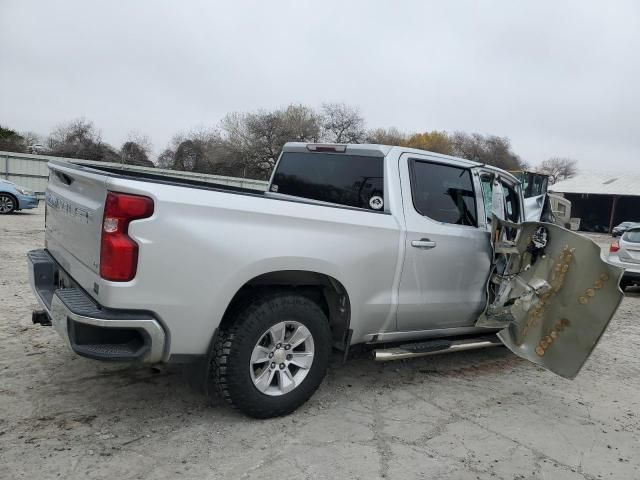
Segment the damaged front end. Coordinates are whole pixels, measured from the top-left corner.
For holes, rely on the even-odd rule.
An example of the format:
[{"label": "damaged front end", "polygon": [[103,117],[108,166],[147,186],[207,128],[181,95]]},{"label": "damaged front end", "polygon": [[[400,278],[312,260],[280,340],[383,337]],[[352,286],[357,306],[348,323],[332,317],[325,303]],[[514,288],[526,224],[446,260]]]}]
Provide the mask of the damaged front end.
[{"label": "damaged front end", "polygon": [[575,378],[598,342],[623,298],[619,285],[623,270],[602,261],[600,247],[590,239],[553,224],[532,222],[517,224],[506,221],[494,215],[492,221],[492,241],[494,252],[493,270],[488,283],[488,303],[476,326],[502,329],[497,336],[514,353],[565,378]]}]

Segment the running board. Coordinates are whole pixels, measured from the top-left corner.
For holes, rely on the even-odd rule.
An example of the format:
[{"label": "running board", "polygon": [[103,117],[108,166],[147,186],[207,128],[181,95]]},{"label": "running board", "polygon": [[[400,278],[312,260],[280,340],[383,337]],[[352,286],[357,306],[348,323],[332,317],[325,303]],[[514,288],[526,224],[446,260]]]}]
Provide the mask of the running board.
[{"label": "running board", "polygon": [[497,337],[494,335],[488,338],[488,336],[455,340],[448,340],[440,339],[416,343],[410,343],[387,349],[376,349],[374,352],[374,359],[379,362],[411,358],[448,353],[499,346],[503,345]]}]

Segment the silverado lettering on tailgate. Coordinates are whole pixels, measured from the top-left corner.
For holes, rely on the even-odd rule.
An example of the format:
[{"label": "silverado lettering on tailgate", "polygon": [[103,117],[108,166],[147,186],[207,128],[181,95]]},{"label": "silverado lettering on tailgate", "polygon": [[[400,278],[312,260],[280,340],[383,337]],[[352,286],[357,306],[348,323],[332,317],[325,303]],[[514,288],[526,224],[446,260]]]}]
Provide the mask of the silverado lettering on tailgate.
[{"label": "silverado lettering on tailgate", "polygon": [[48,191],[46,193],[46,205],[63,213],[71,217],[72,219],[81,223],[89,224],[92,216],[93,212],[60,197]]}]

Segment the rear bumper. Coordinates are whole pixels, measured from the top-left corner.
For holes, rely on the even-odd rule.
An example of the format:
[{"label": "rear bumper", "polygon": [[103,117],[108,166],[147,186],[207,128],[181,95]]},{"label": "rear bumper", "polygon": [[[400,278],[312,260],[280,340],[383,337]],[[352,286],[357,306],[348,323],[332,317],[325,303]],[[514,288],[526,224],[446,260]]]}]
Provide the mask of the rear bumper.
[{"label": "rear bumper", "polygon": [[28,252],[30,284],[39,302],[46,312],[52,324],[61,336],[77,354],[97,360],[110,361],[156,363],[162,361],[165,355],[166,334],[160,323],[148,312],[118,310],[106,308],[98,304],[74,282],[46,250],[36,250]]},{"label": "rear bumper", "polygon": [[640,282],[640,264],[633,264],[621,261],[617,255],[612,254],[605,260],[611,264],[622,268],[625,270],[621,281],[627,281]]},{"label": "rear bumper", "polygon": [[640,264],[635,264],[621,261],[617,254],[610,254],[606,259],[607,262],[611,264],[622,268],[625,270],[625,274],[640,274]]}]

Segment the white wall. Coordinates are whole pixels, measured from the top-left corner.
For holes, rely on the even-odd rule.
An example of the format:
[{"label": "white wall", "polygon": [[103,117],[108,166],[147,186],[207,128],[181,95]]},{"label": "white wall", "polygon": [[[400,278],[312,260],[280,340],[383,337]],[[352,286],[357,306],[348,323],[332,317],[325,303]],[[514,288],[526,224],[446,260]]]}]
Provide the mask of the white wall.
[{"label": "white wall", "polygon": [[0,151],[0,178],[7,180],[33,191],[43,193],[46,189],[48,177],[47,157],[17,153]]}]

